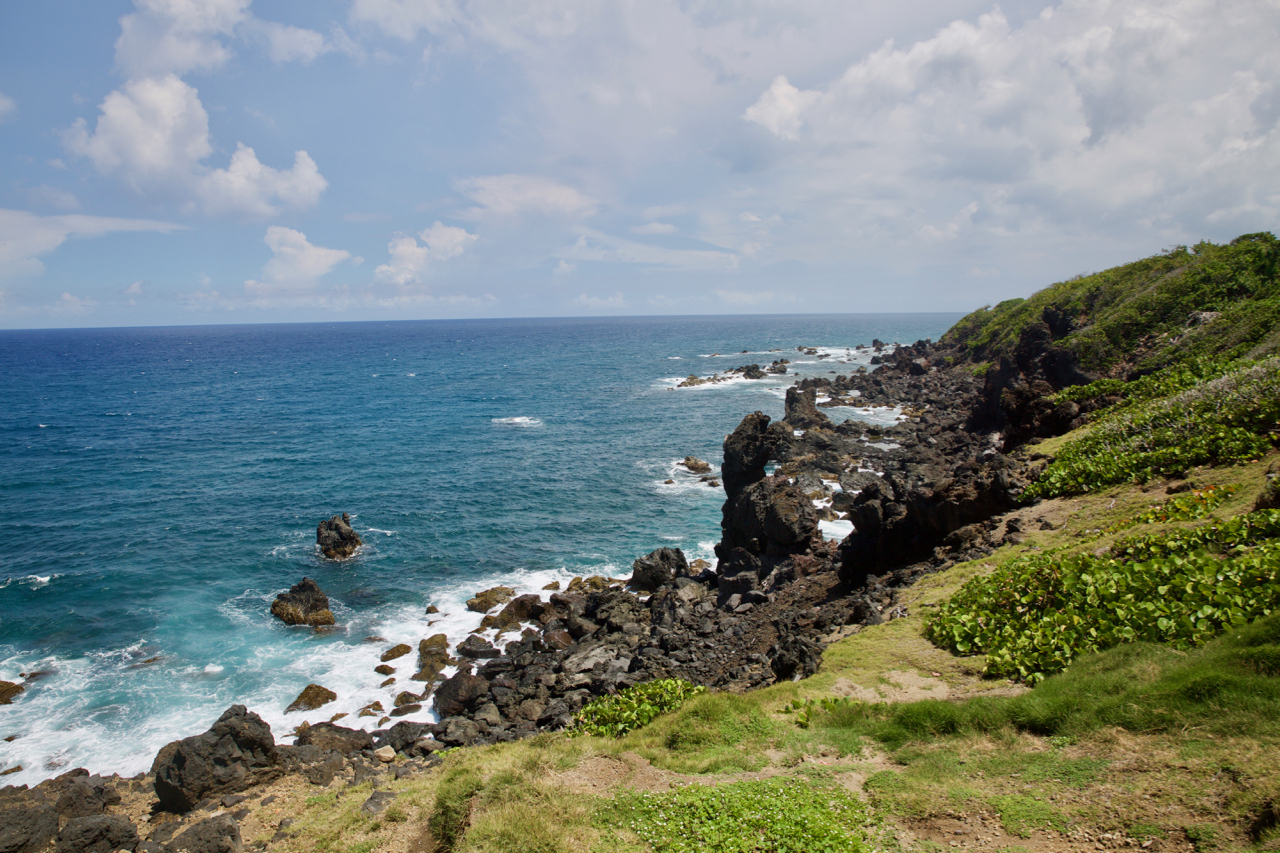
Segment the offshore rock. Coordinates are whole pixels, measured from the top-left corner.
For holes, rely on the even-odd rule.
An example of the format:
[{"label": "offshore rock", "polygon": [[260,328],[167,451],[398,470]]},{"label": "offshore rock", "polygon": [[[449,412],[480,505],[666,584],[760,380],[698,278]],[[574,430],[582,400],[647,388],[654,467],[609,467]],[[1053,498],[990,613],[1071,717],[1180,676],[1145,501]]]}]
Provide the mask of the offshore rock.
[{"label": "offshore rock", "polygon": [[0,681],[0,704],[10,704],[15,697],[23,692],[24,688],[22,685],[6,681]]},{"label": "offshore rock", "polygon": [[633,574],[628,583],[633,588],[646,591],[652,591],[672,583],[677,576],[687,575],[689,571],[688,562],[682,550],[665,547],[655,550],[633,562]]},{"label": "offshore rock", "polygon": [[691,472],[697,474],[706,474],[710,473],[712,469],[709,463],[696,457],[690,455],[685,457],[679,464]]},{"label": "offshore rock", "polygon": [[346,512],[319,523],[317,530],[317,542],[323,555],[328,558],[341,560],[350,557],[362,543],[357,533],[350,527],[350,515]]},{"label": "offshore rock", "polygon": [[271,606],[270,613],[290,625],[326,626],[335,624],[328,598],[321,590],[316,582],[305,577],[301,581],[290,588],[288,592],[279,594]]},{"label": "offshore rock", "polygon": [[178,813],[188,812],[206,796],[240,791],[280,776],[279,757],[269,725],[242,705],[233,705],[205,733],[170,743],[159,751],[151,769],[161,809]]},{"label": "offshore rock", "polygon": [[309,684],[302,690],[298,696],[286,709],[286,713],[291,713],[297,711],[309,711],[314,710],[337,699],[336,693],[322,686],[315,684]]}]

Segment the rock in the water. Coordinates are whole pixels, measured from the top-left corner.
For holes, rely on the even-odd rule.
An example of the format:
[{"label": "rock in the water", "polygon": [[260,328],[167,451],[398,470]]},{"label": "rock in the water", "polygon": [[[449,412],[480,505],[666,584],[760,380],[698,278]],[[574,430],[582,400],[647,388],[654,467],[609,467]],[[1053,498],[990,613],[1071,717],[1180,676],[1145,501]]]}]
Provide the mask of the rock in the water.
[{"label": "rock in the water", "polygon": [[434,707],[440,719],[461,715],[475,706],[487,695],[489,683],[485,678],[463,671],[444,681],[436,691],[433,698]]},{"label": "rock in the water", "polygon": [[186,813],[206,796],[237,792],[278,777],[282,773],[274,739],[268,724],[242,705],[233,705],[205,733],[173,742],[160,750],[152,766],[157,796],[162,809],[179,813]]},{"label": "rock in the water", "polygon": [[113,853],[118,850],[133,850],[139,841],[135,827],[128,819],[121,816],[102,816],[74,818],[67,823],[58,834],[55,853]]},{"label": "rock in the water", "polygon": [[545,606],[538,595],[528,594],[517,597],[510,601],[498,615],[494,624],[501,630],[506,630],[515,627],[521,623],[531,621],[539,618],[545,610]]},{"label": "rock in the water", "polygon": [[292,586],[288,592],[279,594],[271,606],[271,614],[291,625],[304,625],[318,626],[333,625],[335,621],[327,597],[320,589],[315,581],[304,577],[299,583]]},{"label": "rock in the water", "polygon": [[652,591],[673,582],[675,577],[689,574],[689,566],[684,553],[679,549],[665,547],[657,549],[649,554],[634,561],[633,566],[633,574],[629,581],[629,585],[636,589]]},{"label": "rock in the water", "polygon": [[446,666],[452,665],[455,661],[449,654],[449,645],[447,636],[443,633],[434,635],[421,641],[419,645],[418,672],[412,676],[413,681],[434,682]]},{"label": "rock in the water", "polygon": [[336,693],[322,686],[315,684],[310,684],[305,687],[294,701],[286,709],[286,713],[291,713],[297,711],[308,711],[316,709],[337,699]]},{"label": "rock in the water", "polygon": [[336,515],[325,521],[320,522],[317,529],[317,542],[324,556],[331,559],[344,559],[351,556],[362,543],[358,535],[351,527],[349,514],[344,512],[341,516]]},{"label": "rock in the water", "polygon": [[6,681],[0,681],[0,704],[10,704],[15,697],[24,691],[24,687],[22,685]]},{"label": "rock in the water", "polygon": [[408,654],[412,651],[411,647],[407,644],[402,643],[394,646],[383,653],[380,659],[384,663],[404,656]]},{"label": "rock in the water", "polygon": [[45,807],[24,807],[0,810],[0,850],[4,853],[34,853],[45,848],[48,843],[53,840],[58,831],[58,815],[53,809]]},{"label": "rock in the water", "polygon": [[506,603],[511,600],[515,593],[513,588],[499,586],[477,593],[476,596],[466,602],[467,608],[473,612],[486,613],[497,605]]},{"label": "rock in the water", "polygon": [[373,745],[372,736],[366,731],[342,727],[329,722],[322,722],[310,726],[300,733],[295,742],[297,746],[314,746],[325,752],[334,750],[344,755],[350,755],[365,749],[371,749]]},{"label": "rock in the water", "polygon": [[706,474],[711,472],[711,466],[706,462],[693,456],[686,456],[680,464],[692,473],[701,474]]},{"label": "rock in the water", "polygon": [[230,815],[224,814],[203,820],[190,827],[168,843],[167,849],[173,853],[243,853],[243,844],[238,824]]}]

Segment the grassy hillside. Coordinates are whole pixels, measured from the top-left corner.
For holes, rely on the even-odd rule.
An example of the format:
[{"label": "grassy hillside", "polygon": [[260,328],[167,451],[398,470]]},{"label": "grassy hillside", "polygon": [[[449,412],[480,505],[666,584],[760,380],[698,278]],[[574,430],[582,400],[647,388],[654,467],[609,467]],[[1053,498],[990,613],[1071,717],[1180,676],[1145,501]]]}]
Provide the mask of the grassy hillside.
[{"label": "grassy hillside", "polygon": [[[1193,247],[1180,246],[1156,256],[1053,285],[1026,299],[1013,299],[970,313],[945,334],[942,342],[958,345],[970,362],[984,363],[1012,353],[1028,326],[1045,321],[1058,344],[1075,354],[1082,368],[1097,375],[1123,376],[1148,372],[1191,357],[1258,358],[1280,350],[1280,284],[1277,279],[1280,243],[1270,232],[1244,235],[1223,246],[1204,241]],[[1190,319],[1196,312],[1219,312],[1219,317]]]}]

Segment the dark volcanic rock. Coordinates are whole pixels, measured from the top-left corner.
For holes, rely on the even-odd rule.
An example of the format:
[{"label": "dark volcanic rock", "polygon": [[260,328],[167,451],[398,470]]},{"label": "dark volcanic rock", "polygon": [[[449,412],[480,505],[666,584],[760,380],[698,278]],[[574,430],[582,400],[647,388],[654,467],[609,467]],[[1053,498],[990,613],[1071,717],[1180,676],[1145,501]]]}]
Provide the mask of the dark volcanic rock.
[{"label": "dark volcanic rock", "polygon": [[300,733],[294,743],[298,746],[314,746],[325,752],[335,750],[344,755],[350,755],[359,751],[373,748],[373,737],[366,731],[342,727],[329,722],[322,722],[310,726]]},{"label": "dark volcanic rock", "polygon": [[461,656],[473,659],[490,658],[496,657],[500,654],[499,650],[490,643],[477,635],[472,634],[458,646],[458,652]]},{"label": "dark volcanic rock", "polygon": [[652,591],[672,583],[677,576],[688,575],[689,565],[682,550],[663,547],[633,561],[633,574],[629,581],[629,585],[639,590]]},{"label": "dark volcanic rock", "polygon": [[692,473],[701,474],[707,474],[711,472],[712,468],[708,463],[694,456],[686,456],[680,464]]},{"label": "dark volcanic rock", "polygon": [[495,624],[501,631],[516,627],[521,623],[537,620],[545,610],[545,606],[539,596],[534,594],[527,594],[513,598],[496,617]]},{"label": "dark volcanic rock", "polygon": [[58,834],[55,853],[113,853],[118,850],[133,850],[139,841],[135,827],[128,819],[120,816],[104,816],[74,818],[67,823]]},{"label": "dark volcanic rock", "polygon": [[779,444],[787,440],[788,432],[785,427],[775,424],[771,426],[769,417],[757,411],[745,417],[735,431],[724,441],[724,462],[722,466],[722,478],[728,499],[733,500],[743,489],[765,477],[765,467],[775,452]]},{"label": "dark volcanic rock", "polygon": [[239,826],[231,816],[225,814],[203,820],[187,829],[166,845],[168,850],[177,853],[184,851],[188,853],[241,853],[243,846]]},{"label": "dark volcanic rock", "polygon": [[302,690],[298,696],[286,709],[286,713],[291,713],[297,711],[307,711],[314,710],[337,699],[336,693],[322,686],[315,684],[309,684]]},{"label": "dark volcanic rock", "polygon": [[327,597],[313,580],[304,577],[299,583],[290,588],[288,592],[279,594],[273,603],[269,612],[289,625],[304,625],[318,626],[333,625],[335,621]]},{"label": "dark volcanic rock", "polygon": [[507,602],[511,600],[515,592],[513,588],[499,586],[477,593],[476,596],[466,602],[467,608],[473,612],[486,613],[494,607]]},{"label": "dark volcanic rock", "polygon": [[794,386],[787,389],[785,401],[785,413],[784,421],[797,429],[831,428],[832,424],[829,418],[816,407],[816,390],[812,388],[802,389]]},{"label": "dark volcanic rock", "polygon": [[435,692],[433,699],[433,705],[440,719],[458,716],[475,707],[488,693],[489,683],[485,678],[464,671],[460,671],[442,683]]},{"label": "dark volcanic rock", "polygon": [[206,796],[240,791],[275,778],[281,774],[274,738],[267,723],[241,705],[234,705],[225,712],[206,733],[171,743],[160,750],[152,766],[157,796],[162,809],[184,814]]},{"label": "dark volcanic rock", "polygon": [[32,806],[0,810],[0,853],[35,853],[45,847],[58,834],[58,813],[49,807]]},{"label": "dark volcanic rock", "polygon": [[349,514],[344,512],[340,516],[336,515],[325,521],[320,522],[317,529],[317,542],[324,556],[331,559],[344,559],[351,556],[362,543],[358,535],[351,527]]}]

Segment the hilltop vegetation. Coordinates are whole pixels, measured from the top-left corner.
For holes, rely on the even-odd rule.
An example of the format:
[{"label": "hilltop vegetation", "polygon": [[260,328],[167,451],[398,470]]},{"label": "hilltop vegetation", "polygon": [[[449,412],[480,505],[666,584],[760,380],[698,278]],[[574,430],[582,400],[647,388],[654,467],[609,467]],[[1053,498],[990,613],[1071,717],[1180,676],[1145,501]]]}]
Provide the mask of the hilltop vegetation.
[{"label": "hilltop vegetation", "polygon": [[1270,232],[1242,235],[1224,246],[1205,241],[1190,248],[1182,246],[1143,260],[1055,284],[1025,299],[1011,299],[969,314],[946,333],[941,342],[959,347],[968,363],[990,363],[1014,353],[1030,327],[1043,321],[1056,344],[1073,355],[1084,372],[1129,379],[1195,357],[1256,359],[1280,350],[1280,284],[1277,279],[1280,243]]}]

